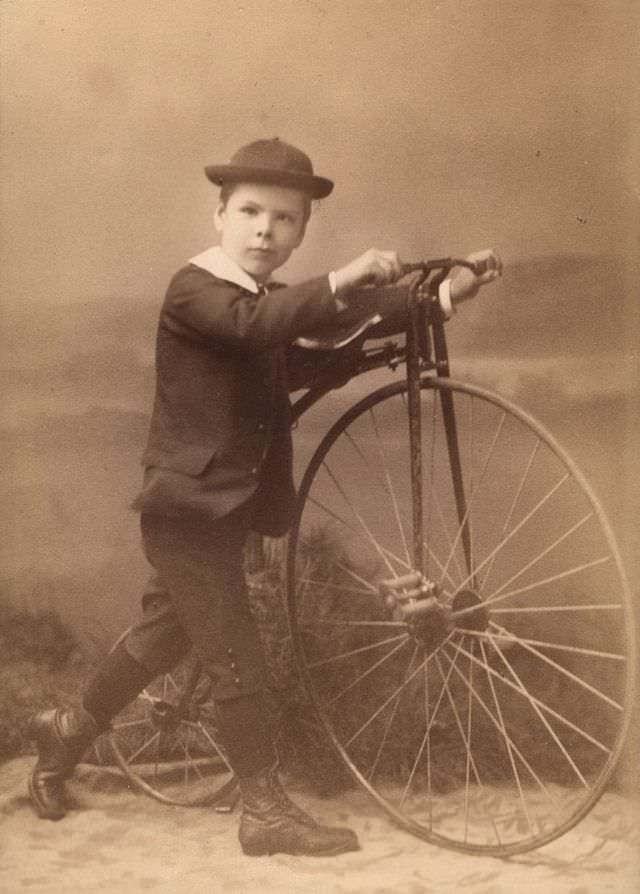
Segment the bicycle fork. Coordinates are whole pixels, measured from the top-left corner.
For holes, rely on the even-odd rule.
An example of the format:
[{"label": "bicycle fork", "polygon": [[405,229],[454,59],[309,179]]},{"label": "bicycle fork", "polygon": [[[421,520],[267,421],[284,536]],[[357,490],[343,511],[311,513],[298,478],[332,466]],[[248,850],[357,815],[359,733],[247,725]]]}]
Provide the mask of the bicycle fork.
[{"label": "bicycle fork", "polygon": [[[446,632],[448,612],[441,603],[438,585],[425,577],[425,537],[423,503],[421,374],[421,360],[429,358],[427,335],[424,282],[417,282],[412,288],[409,294],[406,356],[408,416],[411,484],[413,570],[406,575],[380,582],[380,590],[388,608],[396,618],[406,621],[426,645],[435,645]],[[472,544],[453,398],[449,391],[439,389],[444,429],[457,517],[470,586],[474,587]],[[449,365],[443,321],[436,318],[431,321],[436,371],[440,377],[449,377]]]}]

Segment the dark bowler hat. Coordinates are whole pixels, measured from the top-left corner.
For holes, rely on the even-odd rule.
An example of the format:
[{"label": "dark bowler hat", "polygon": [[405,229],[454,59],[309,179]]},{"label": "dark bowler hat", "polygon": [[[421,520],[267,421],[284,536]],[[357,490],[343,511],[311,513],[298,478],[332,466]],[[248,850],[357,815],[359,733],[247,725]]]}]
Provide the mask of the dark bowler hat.
[{"label": "dark bowler hat", "polygon": [[309,194],[311,198],[318,199],[328,196],[332,190],[334,185],[332,181],[314,174],[311,160],[304,152],[278,138],[258,140],[242,147],[233,155],[229,164],[205,166],[205,171],[208,178],[218,186],[228,183],[248,182],[274,184],[295,188]]}]

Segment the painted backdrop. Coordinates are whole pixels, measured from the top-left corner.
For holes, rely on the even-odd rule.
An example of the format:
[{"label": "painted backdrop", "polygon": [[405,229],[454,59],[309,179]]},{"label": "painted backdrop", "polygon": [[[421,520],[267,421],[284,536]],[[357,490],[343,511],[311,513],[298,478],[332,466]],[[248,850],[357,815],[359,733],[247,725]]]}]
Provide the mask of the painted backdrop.
[{"label": "painted backdrop", "polygon": [[[154,327],[165,286],[174,269],[215,240],[211,218],[217,194],[201,173],[204,164],[226,160],[240,143],[277,135],[308,150],[319,172],[336,179],[336,193],[315,211],[305,243],[283,273],[292,280],[333,268],[370,246],[396,249],[408,260],[494,246],[506,261],[502,282],[462,309],[450,327],[455,372],[507,392],[542,417],[576,456],[611,514],[636,587],[638,571],[638,259],[638,96],[634,74],[639,42],[638,5],[630,0],[306,0],[189,0],[139,0],[131,5],[104,0],[4,0],[0,6],[2,394],[0,409],[2,525],[0,559],[4,584],[11,597],[31,605],[54,604],[84,632],[107,640],[133,616],[146,569],[138,551],[137,520],[127,508],[140,480],[139,462],[152,395]],[[303,457],[332,413],[370,384],[361,382],[332,396],[298,434]]]}]

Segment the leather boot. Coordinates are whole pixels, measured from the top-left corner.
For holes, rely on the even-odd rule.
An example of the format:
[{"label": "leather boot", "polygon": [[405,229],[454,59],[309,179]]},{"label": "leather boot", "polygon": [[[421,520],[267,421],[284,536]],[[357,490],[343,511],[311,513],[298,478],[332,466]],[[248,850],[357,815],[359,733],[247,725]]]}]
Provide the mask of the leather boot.
[{"label": "leather boot", "polygon": [[30,733],[37,746],[38,759],[29,781],[29,795],[34,808],[41,818],[55,820],[63,818],[67,811],[64,783],[72,774],[77,763],[98,733],[96,722],[90,714],[82,708],[71,710],[52,709],[40,712],[33,717],[30,723]]},{"label": "leather boot", "polygon": [[356,834],[348,828],[322,826],[316,822],[288,798],[277,777],[277,769],[273,767],[252,776],[238,779],[244,805],[240,823],[239,838],[243,853],[253,856],[268,855],[279,853],[312,856],[330,856],[360,849]]}]

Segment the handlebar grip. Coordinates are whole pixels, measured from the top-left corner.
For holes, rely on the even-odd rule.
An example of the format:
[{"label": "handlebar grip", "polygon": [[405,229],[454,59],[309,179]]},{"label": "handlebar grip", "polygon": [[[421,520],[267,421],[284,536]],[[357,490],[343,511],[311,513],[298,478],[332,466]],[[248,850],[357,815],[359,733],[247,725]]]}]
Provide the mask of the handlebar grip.
[{"label": "handlebar grip", "polygon": [[488,262],[489,261],[485,260],[474,262],[472,268],[473,272],[476,276],[480,276],[486,273],[488,269]]}]

